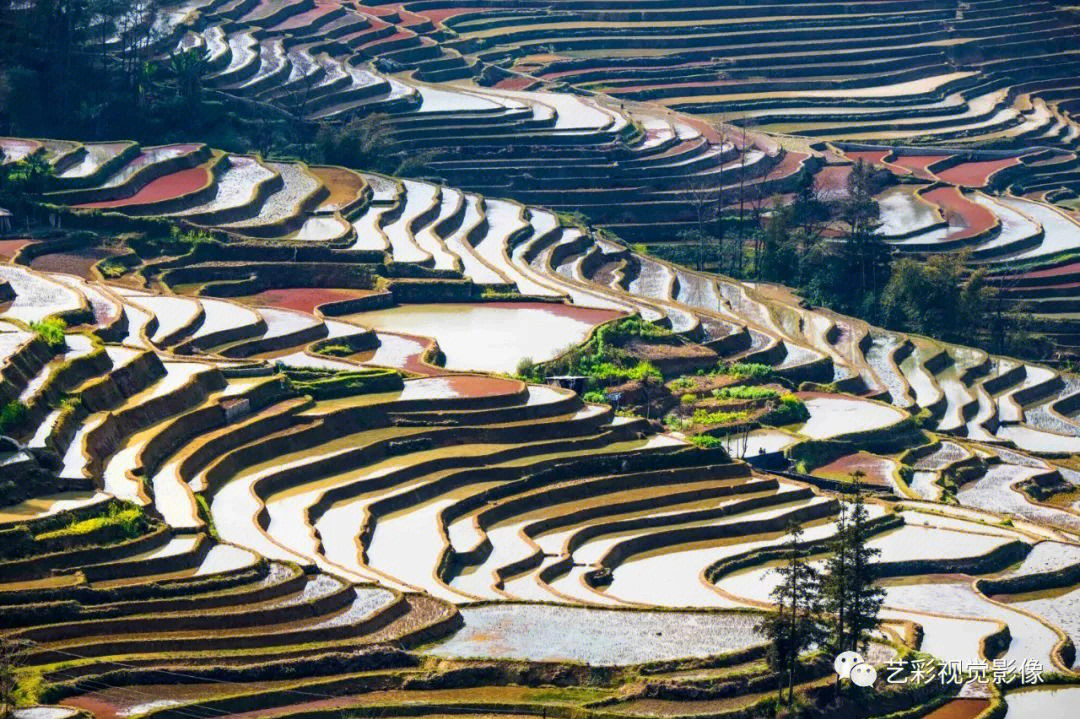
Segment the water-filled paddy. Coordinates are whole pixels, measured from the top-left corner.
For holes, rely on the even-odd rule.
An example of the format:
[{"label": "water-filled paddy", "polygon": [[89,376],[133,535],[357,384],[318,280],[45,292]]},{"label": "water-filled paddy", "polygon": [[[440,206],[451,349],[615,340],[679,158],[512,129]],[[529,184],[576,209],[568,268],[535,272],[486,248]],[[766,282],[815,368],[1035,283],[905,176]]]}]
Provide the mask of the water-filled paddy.
[{"label": "water-filled paddy", "polygon": [[1038,467],[1024,467],[1008,464],[991,465],[979,480],[963,486],[957,494],[957,498],[960,504],[992,512],[1014,514],[1029,520],[1067,528],[1075,531],[1080,528],[1080,516],[1058,509],[1035,504],[1029,501],[1025,495],[1013,488],[1013,485],[1040,473],[1042,469]]},{"label": "water-filled paddy", "polygon": [[618,315],[614,312],[547,303],[489,303],[485,304],[426,304],[401,306],[350,316],[359,323],[376,329],[435,338],[446,356],[446,368],[453,370],[473,370],[512,373],[521,359],[527,357],[537,362],[553,359],[564,349],[585,339],[592,327]]},{"label": "water-filled paddy", "polygon": [[936,450],[918,459],[913,465],[916,469],[931,470],[941,470],[956,462],[972,455],[960,445],[949,441],[943,441]]},{"label": "water-filled paddy", "polygon": [[1025,614],[994,603],[979,594],[965,581],[953,581],[937,582],[915,579],[886,586],[885,607],[918,612],[935,612],[963,618],[1002,622],[1008,625],[1011,632],[1012,640],[1004,655],[1005,659],[1014,659],[1020,666],[1028,657],[1040,661],[1048,670],[1055,665],[1051,657],[1053,649],[1059,640],[1058,635],[1047,626]]},{"label": "water-filled paddy", "polygon": [[1063,454],[1080,452],[1080,437],[1063,435],[1038,429],[1022,424],[1015,425],[1002,425],[997,432],[997,437],[1014,442],[1018,448],[1037,453]]},{"label": "water-filled paddy", "polygon": [[[872,537],[867,545],[881,552],[877,561],[884,563],[903,561],[961,559],[985,554],[1009,541],[1006,537],[975,534],[937,527],[911,524]],[[735,572],[720,579],[717,583],[718,588],[735,596],[757,602],[771,603],[770,594],[780,581],[780,576],[775,570],[782,562],[771,562],[764,565]],[[819,570],[823,569],[820,556],[813,562]]]},{"label": "water-filled paddy", "polygon": [[805,402],[811,418],[797,430],[800,434],[815,439],[825,439],[847,434],[882,429],[900,421],[907,415],[903,411],[886,404],[849,397],[812,393],[799,393],[800,398]]},{"label": "water-filled paddy", "polygon": [[483,657],[543,661],[575,661],[603,665],[623,665],[691,656],[708,656],[751,646],[762,641],[753,628],[758,618],[753,613],[709,613],[606,610],[564,606],[503,604],[462,608],[464,627],[451,637],[427,649],[428,654],[454,658]]},{"label": "water-filled paddy", "polygon": [[21,522],[31,518],[47,516],[62,511],[105,501],[110,496],[102,492],[94,491],[71,491],[57,494],[33,498],[17,504],[7,506],[0,510],[0,524],[7,523]]},{"label": "water-filled paddy", "polygon": [[1080,687],[1070,686],[1068,687],[1045,687],[1011,692],[1006,695],[1007,712],[1004,719],[1071,719],[1076,716],[1077,707],[1080,706]]},{"label": "water-filled paddy", "polygon": [[358,298],[369,293],[365,290],[334,288],[292,287],[268,290],[242,299],[256,306],[267,306],[283,309],[290,309],[308,313],[312,313],[317,306],[327,303],[343,301]]},{"label": "water-filled paddy", "polygon": [[[1010,605],[1029,612],[1043,619],[1061,630],[1075,643],[1080,640],[1080,587],[1067,588],[1005,597]],[[1077,666],[1074,660],[1073,667]]]},{"label": "water-filled paddy", "polygon": [[1014,197],[1002,197],[1001,202],[1041,224],[1045,232],[1042,244],[1012,259],[1021,259],[1052,254],[1075,247],[1080,239],[1080,227],[1073,221],[1049,206]]},{"label": "water-filled paddy", "polygon": [[907,383],[895,365],[891,357],[895,351],[902,343],[902,338],[898,335],[892,333],[874,332],[871,336],[872,341],[865,353],[865,358],[876,376],[889,392],[892,402],[900,407],[906,407],[911,405]]},{"label": "water-filled paddy", "polygon": [[728,435],[723,440],[725,449],[734,457],[740,458],[751,457],[764,453],[780,452],[800,441],[798,437],[778,429],[759,429],[752,431],[745,435]]},{"label": "water-filled paddy", "polygon": [[67,719],[75,715],[75,710],[68,707],[46,706],[37,706],[33,707],[27,707],[15,710],[13,716],[17,719]]},{"label": "water-filled paddy", "polygon": [[942,221],[941,217],[931,204],[921,199],[917,194],[918,186],[910,185],[893,187],[878,198],[881,225],[875,232],[886,237],[907,235],[920,230],[926,229]]}]

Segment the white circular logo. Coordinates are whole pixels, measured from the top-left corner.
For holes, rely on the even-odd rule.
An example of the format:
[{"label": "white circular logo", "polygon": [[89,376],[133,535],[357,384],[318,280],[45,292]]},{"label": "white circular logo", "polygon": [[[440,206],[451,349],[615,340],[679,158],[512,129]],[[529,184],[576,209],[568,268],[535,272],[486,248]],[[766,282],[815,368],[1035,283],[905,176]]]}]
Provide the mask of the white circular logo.
[{"label": "white circular logo", "polygon": [[846,651],[839,654],[834,661],[834,669],[841,679],[847,679],[853,667],[864,662],[863,658],[859,653],[852,651]]},{"label": "white circular logo", "polygon": [[871,664],[864,662],[860,662],[850,669],[850,681],[855,685],[861,687],[870,687],[877,681],[877,673],[875,668]]}]

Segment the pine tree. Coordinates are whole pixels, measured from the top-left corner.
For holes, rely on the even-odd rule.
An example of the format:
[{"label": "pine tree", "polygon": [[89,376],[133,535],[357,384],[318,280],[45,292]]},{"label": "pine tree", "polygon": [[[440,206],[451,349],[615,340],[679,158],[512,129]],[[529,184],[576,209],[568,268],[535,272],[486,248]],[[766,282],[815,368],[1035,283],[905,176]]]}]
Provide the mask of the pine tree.
[{"label": "pine tree", "polygon": [[855,651],[866,646],[869,632],[877,627],[879,613],[884,597],[884,591],[875,585],[876,573],[874,561],[880,554],[880,550],[869,547],[868,516],[861,484],[863,473],[856,471],[851,475],[853,494],[852,500],[842,506],[837,522],[837,533],[830,545],[830,555],[826,562],[821,584],[823,609],[834,618],[834,624],[830,643],[835,652]]},{"label": "pine tree", "polygon": [[770,640],[767,661],[778,677],[778,700],[783,702],[785,683],[787,688],[787,706],[793,703],[794,678],[799,655],[822,641],[825,636],[825,629],[819,618],[818,587],[818,572],[805,559],[802,544],[802,527],[794,520],[789,524],[783,564],[774,570],[782,579],[770,595],[776,608],[761,620],[756,628]]}]

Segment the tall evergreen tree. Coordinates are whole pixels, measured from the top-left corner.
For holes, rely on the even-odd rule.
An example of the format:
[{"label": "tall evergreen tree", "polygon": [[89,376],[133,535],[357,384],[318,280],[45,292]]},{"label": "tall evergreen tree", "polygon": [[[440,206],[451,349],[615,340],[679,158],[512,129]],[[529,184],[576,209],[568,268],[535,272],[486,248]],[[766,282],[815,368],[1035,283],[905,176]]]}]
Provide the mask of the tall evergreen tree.
[{"label": "tall evergreen tree", "polygon": [[887,250],[878,236],[873,233],[878,217],[878,207],[874,198],[873,175],[872,167],[860,160],[855,163],[847,180],[847,197],[841,207],[841,215],[848,227],[849,232],[845,248],[849,264],[858,273],[859,281],[858,289],[864,294],[870,289],[877,287],[876,270]]},{"label": "tall evergreen tree", "polygon": [[868,514],[862,488],[863,472],[857,471],[851,475],[853,494],[851,501],[843,505],[837,521],[837,532],[830,546],[830,552],[821,581],[822,608],[835,619],[830,643],[834,652],[855,651],[866,647],[869,632],[877,626],[879,613],[885,592],[874,584],[877,574],[874,561],[880,554],[880,550],[869,546]]},{"label": "tall evergreen tree", "polygon": [[781,581],[770,594],[776,608],[764,617],[756,628],[770,640],[767,661],[778,677],[778,700],[784,702],[784,686],[788,689],[786,703],[790,706],[793,702],[794,679],[799,655],[822,641],[827,633],[819,618],[818,585],[818,573],[805,559],[802,543],[803,530],[794,519],[789,525],[783,563],[775,570]]}]

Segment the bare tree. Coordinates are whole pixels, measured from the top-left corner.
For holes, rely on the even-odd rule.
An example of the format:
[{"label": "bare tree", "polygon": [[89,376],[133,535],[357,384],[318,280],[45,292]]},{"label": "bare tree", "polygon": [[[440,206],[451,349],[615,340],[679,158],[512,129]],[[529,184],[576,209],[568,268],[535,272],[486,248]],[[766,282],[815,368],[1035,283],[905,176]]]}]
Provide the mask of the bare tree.
[{"label": "bare tree", "polygon": [[750,144],[748,131],[746,125],[748,121],[745,117],[740,127],[739,149],[739,157],[738,204],[738,220],[736,238],[737,276],[741,276],[744,263],[744,215],[746,199],[746,170]]},{"label": "bare tree", "polygon": [[765,203],[769,195],[765,182],[760,179],[749,184],[749,200],[752,220],[754,228],[753,238],[754,248],[753,273],[755,277],[759,277],[761,272],[762,232],[762,220]]},{"label": "bare tree", "polygon": [[[726,204],[726,191],[724,178],[725,174],[725,166],[722,160],[717,168],[717,192],[715,200],[716,209],[715,214],[715,222],[718,258],[721,271],[723,270],[725,232],[724,214],[724,208]],[[727,143],[727,131],[725,125],[721,124],[717,127],[719,132],[719,141],[722,148]]]},{"label": "bare tree", "polygon": [[715,218],[716,208],[711,199],[711,191],[705,178],[699,175],[690,175],[684,183],[682,195],[693,212],[694,230],[682,234],[682,238],[697,243],[697,267],[699,271],[704,270],[706,258],[708,240],[710,236],[709,228]]},{"label": "bare tree", "polygon": [[16,675],[17,671],[22,664],[30,644],[26,641],[0,636],[0,719],[6,719],[13,715],[15,704],[15,691],[17,687]]}]

